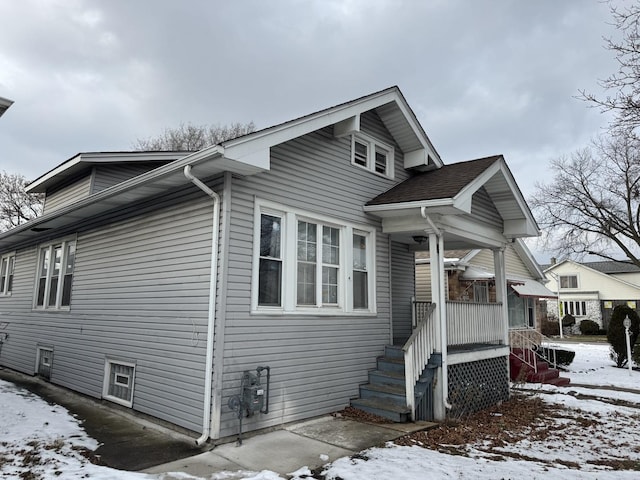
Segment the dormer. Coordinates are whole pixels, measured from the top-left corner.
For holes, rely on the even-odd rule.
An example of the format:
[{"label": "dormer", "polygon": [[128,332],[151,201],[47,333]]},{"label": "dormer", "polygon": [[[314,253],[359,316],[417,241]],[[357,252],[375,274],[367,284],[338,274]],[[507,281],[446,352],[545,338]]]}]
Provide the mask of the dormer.
[{"label": "dormer", "polygon": [[37,179],[27,186],[27,193],[45,193],[43,213],[47,213],[67,205],[159,167],[184,156],[189,152],[91,152],[77,154],[60,165]]}]

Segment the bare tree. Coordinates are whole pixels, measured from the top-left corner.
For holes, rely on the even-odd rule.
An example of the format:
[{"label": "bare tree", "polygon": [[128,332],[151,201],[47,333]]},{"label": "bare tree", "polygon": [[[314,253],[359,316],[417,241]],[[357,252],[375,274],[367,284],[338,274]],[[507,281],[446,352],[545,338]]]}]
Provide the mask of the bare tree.
[{"label": "bare tree", "polygon": [[0,231],[5,231],[20,225],[37,216],[41,213],[43,197],[39,194],[32,194],[26,193],[25,188],[28,183],[23,175],[16,174],[12,174],[2,171],[0,174]]},{"label": "bare tree", "polygon": [[163,133],[158,136],[145,139],[138,139],[133,147],[135,150],[144,151],[197,151],[209,146],[218,144],[224,141],[248,134],[255,130],[255,126],[253,122],[247,124],[235,123],[227,125],[194,125],[190,123],[186,124],[182,123],[178,128],[166,128]]},{"label": "bare tree", "polygon": [[594,255],[607,260],[618,260],[622,256],[640,267],[640,140],[628,130],[616,130],[610,135],[596,140],[588,147],[574,152],[568,157],[562,157],[551,162],[552,183],[544,185],[538,184],[535,196],[530,202],[540,225],[545,232],[545,246],[559,256],[574,256]]},{"label": "bare tree", "polygon": [[616,129],[621,127],[634,129],[640,126],[640,2],[630,2],[622,6],[616,6],[609,0],[609,5],[613,20],[613,24],[621,34],[620,41],[605,37],[605,48],[613,52],[618,63],[618,71],[598,83],[611,94],[603,97],[581,90],[578,97],[599,108],[604,112],[611,111],[616,114],[613,125]]}]

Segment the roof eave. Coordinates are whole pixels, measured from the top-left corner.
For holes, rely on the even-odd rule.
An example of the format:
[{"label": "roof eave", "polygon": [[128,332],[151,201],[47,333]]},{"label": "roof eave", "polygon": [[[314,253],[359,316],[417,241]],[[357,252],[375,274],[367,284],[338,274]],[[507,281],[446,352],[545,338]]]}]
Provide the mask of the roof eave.
[{"label": "roof eave", "polygon": [[189,180],[183,174],[184,167],[190,164],[193,168],[192,172],[196,177],[205,178],[224,171],[229,171],[243,175],[252,175],[266,170],[260,166],[226,157],[224,148],[216,147],[200,151],[113,186],[83,199],[40,216],[8,231],[0,234],[0,251],[18,245],[33,242],[45,231],[49,234],[53,231],[81,221],[91,215],[105,213],[114,208],[130,204],[141,198],[147,198],[152,196],[151,192],[188,184]]}]

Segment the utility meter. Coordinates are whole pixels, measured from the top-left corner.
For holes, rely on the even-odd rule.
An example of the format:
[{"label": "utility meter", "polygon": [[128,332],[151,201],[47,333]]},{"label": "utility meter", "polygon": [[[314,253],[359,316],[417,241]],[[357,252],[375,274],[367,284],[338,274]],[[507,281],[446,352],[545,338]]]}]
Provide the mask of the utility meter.
[{"label": "utility meter", "polygon": [[242,378],[242,400],[243,406],[246,410],[248,417],[262,410],[264,405],[265,390],[260,382],[260,376],[249,371],[245,371]]}]

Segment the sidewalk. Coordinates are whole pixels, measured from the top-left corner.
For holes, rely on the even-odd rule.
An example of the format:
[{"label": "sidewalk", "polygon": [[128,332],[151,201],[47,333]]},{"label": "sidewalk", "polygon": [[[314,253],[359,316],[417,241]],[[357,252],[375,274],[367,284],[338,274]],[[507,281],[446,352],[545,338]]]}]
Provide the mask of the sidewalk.
[{"label": "sidewalk", "polygon": [[[327,463],[342,457],[352,455],[364,449],[391,441],[407,433],[423,430],[435,424],[428,422],[421,422],[402,424],[370,424],[344,418],[326,416],[286,426],[284,429],[245,438],[241,446],[234,442],[216,446],[213,450],[191,457],[145,469],[144,472],[154,473],[180,472],[207,478],[218,472],[238,472],[237,478],[243,478],[241,472],[269,470],[282,475],[290,474],[305,466],[313,470]],[[165,475],[164,480],[179,479],[184,477]]]}]

